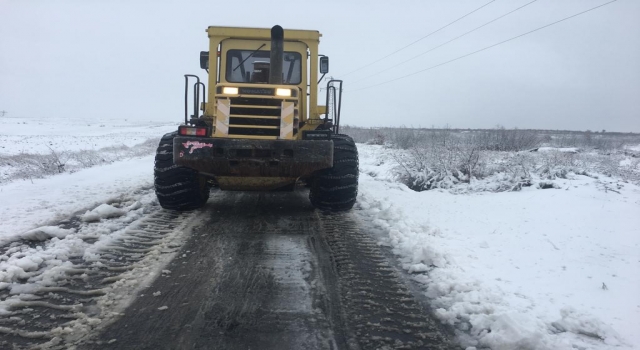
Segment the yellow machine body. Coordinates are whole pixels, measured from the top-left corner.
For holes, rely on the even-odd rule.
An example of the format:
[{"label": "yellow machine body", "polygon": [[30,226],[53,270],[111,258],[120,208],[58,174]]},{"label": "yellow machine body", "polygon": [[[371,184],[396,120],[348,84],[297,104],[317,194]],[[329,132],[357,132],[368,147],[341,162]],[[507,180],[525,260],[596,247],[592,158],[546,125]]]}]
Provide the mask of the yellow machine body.
[{"label": "yellow machine body", "polygon": [[[272,41],[272,29],[209,26],[206,31],[209,37],[208,72],[208,86],[206,100],[199,105],[202,116],[196,110],[197,122],[207,126],[207,134],[199,137],[180,135],[174,140],[174,163],[197,170],[200,174],[212,178],[222,190],[273,190],[293,187],[298,179],[311,176],[315,171],[333,167],[333,143],[330,138],[309,140],[303,133],[317,130],[325,121],[320,116],[326,113],[326,106],[318,106],[318,73],[319,57],[318,48],[321,35],[318,31],[306,30],[284,30],[282,41]],[[272,43],[282,46],[282,65],[276,68],[266,59],[272,50]],[[281,70],[281,84],[271,84],[265,78],[266,73],[280,76],[269,69]]]},{"label": "yellow machine body", "polygon": [[[209,55],[208,103],[203,106],[204,117],[211,119],[214,127],[211,136],[219,138],[276,139],[300,139],[304,130],[314,130],[321,121],[320,116],[326,112],[325,106],[318,106],[318,48],[321,35],[318,31],[306,30],[284,30],[284,52],[300,54],[301,59],[301,78],[299,83],[278,85],[228,81],[229,50],[256,50],[266,52],[271,51],[271,30],[266,28],[246,28],[209,26],[207,31],[210,42]],[[242,105],[248,113],[252,109],[279,109],[283,113],[279,116],[263,116],[266,117],[279,117],[281,123],[279,135],[243,135],[241,129],[260,128],[267,128],[271,126],[247,125],[239,125],[231,122],[240,118],[250,119],[251,114],[237,115],[229,115],[234,98],[243,98],[247,101],[269,99],[274,101],[268,105],[256,103]],[[259,95],[251,93],[251,89],[257,86],[264,89],[292,89],[295,93],[290,97]],[[224,94],[225,88],[238,88],[238,94]],[[242,93],[241,88],[248,88],[248,93]],[[293,130],[294,123],[301,127]]]}]

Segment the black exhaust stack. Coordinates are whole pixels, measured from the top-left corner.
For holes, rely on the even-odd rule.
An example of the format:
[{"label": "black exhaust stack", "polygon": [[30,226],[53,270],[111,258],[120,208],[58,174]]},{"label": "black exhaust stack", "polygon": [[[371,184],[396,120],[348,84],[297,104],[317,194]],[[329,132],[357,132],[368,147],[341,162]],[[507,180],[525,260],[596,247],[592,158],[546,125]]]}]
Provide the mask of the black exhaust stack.
[{"label": "black exhaust stack", "polygon": [[271,40],[270,63],[270,69],[269,84],[282,84],[283,60],[283,42],[284,32],[282,27],[276,24],[271,30]]}]

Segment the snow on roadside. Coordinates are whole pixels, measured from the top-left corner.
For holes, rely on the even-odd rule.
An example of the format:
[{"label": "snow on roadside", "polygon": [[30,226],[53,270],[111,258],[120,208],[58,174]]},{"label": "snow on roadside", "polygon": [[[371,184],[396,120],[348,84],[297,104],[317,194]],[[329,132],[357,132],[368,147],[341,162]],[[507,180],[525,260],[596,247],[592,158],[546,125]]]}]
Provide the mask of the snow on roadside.
[{"label": "snow on roadside", "polygon": [[43,179],[15,182],[0,186],[0,246],[20,238],[25,232],[54,221],[60,220],[77,211],[108,202],[124,193],[131,193],[141,188],[151,188],[153,184],[153,168],[154,156],[150,155],[86,169],[73,173],[65,173]]},{"label": "snow on roadside", "polygon": [[43,226],[25,232],[20,234],[20,238],[25,240],[38,241],[43,241],[54,237],[59,238],[63,238],[70,234],[76,233],[74,229],[66,229],[56,226]]},{"label": "snow on roadside", "polygon": [[104,203],[91,210],[87,210],[84,214],[80,216],[80,219],[85,222],[94,222],[99,221],[102,219],[106,219],[120,216],[124,215],[126,211],[124,210],[105,203]]},{"label": "snow on roadside", "polygon": [[640,188],[602,176],[598,179],[575,175],[553,181],[557,188],[545,189],[530,187],[517,192],[491,193],[487,192],[459,195],[440,190],[415,192],[394,181],[391,171],[392,165],[381,146],[359,145],[361,164],[361,181],[358,206],[367,218],[387,233],[384,242],[392,247],[406,270],[413,274],[415,280],[425,285],[425,291],[439,320],[455,327],[462,345],[472,347],[497,349],[595,349],[640,348],[640,335],[636,332],[640,319],[640,225]]},{"label": "snow on roadside", "polygon": [[[0,283],[4,284],[0,288],[4,287],[11,288],[11,294],[33,293],[35,287],[52,287],[57,285],[56,281],[61,272],[70,265],[68,261],[70,256],[77,255],[82,256],[87,248],[94,244],[85,242],[87,238],[103,240],[127,225],[143,216],[144,212],[140,200],[144,201],[147,206],[151,205],[153,197],[148,195],[137,198],[120,198],[124,203],[133,202],[130,206],[120,209],[119,215],[110,217],[118,219],[102,224],[97,223],[81,225],[79,229],[65,229],[58,226],[45,226],[30,230],[14,237],[21,239],[21,242],[16,242],[8,247],[0,257]],[[0,304],[0,314],[7,311],[5,306],[11,303],[3,300]],[[32,246],[24,243],[30,241],[46,241],[41,245]],[[28,278],[28,283],[23,285],[18,282]]]},{"label": "snow on roadside", "polygon": [[[0,186],[0,247],[19,240],[27,240],[43,241],[51,238],[51,248],[46,253],[46,257],[40,257],[43,252],[36,249],[14,257],[20,261],[16,264],[12,264],[11,259],[0,259],[0,282],[6,283],[13,282],[17,278],[29,277],[29,270],[40,266],[42,262],[51,263],[49,258],[68,255],[76,246],[84,244],[82,239],[87,237],[74,229],[67,229],[57,226],[50,226],[55,222],[68,219],[71,214],[87,207],[94,208],[79,217],[84,222],[95,222],[103,218],[114,218],[123,217],[124,222],[130,222],[142,216],[142,204],[138,201],[134,201],[124,208],[116,208],[107,203],[122,202],[124,193],[130,195],[144,188],[151,189],[153,179],[153,156],[148,156],[82,170],[72,174],[67,173],[44,179],[37,179],[32,182],[16,182]],[[91,228],[97,240],[104,234],[109,234],[120,226],[111,224],[103,228]],[[156,199],[150,197],[147,202]],[[13,254],[10,248],[7,254]]]},{"label": "snow on roadside", "polygon": [[[122,312],[133,299],[157,277],[179,249],[190,227],[202,221],[195,212],[177,215],[160,210],[153,192],[153,176],[155,141],[149,141],[175,129],[175,123],[137,123],[83,125],[87,121],[47,121],[27,120],[6,128],[7,119],[0,119],[0,159],[15,160],[15,164],[0,164],[0,181],[11,178],[11,174],[25,169],[21,165],[30,164],[25,155],[32,157],[36,163],[51,152],[62,150],[69,160],[81,159],[80,165],[68,162],[63,173],[41,178],[25,176],[28,180],[0,184],[0,314],[5,321],[0,333],[13,334],[19,331],[21,336],[51,339],[42,347],[70,345],[94,328],[105,326]],[[132,254],[140,258],[106,282],[101,282],[99,291],[91,278],[100,278],[100,269],[109,269],[111,263],[122,263],[117,255],[124,242],[145,240],[135,236],[140,233],[155,237],[152,243]],[[59,327],[48,329],[46,325],[55,325],[56,321],[39,322],[34,314],[38,331],[24,331],[25,322],[18,313],[34,304],[69,311],[73,317],[62,322]],[[85,306],[82,300],[68,299],[60,295],[71,291],[75,286],[84,297],[94,299]],[[65,299],[59,306],[55,300]],[[76,305],[64,304],[76,300]],[[28,328],[31,321],[25,320]]]},{"label": "snow on roadside", "polygon": [[[70,345],[97,328],[106,326],[122,312],[156,277],[165,272],[165,265],[173,259],[185,239],[190,227],[202,221],[197,212],[181,214],[166,213],[160,209],[152,189],[153,175],[153,155],[36,180],[32,182],[16,182],[0,186],[0,295],[0,316],[9,321],[3,325],[2,333],[20,331],[22,336],[51,339],[41,347]],[[81,281],[87,281],[91,276],[100,278],[100,269],[109,267],[109,262],[120,263],[115,255],[124,242],[142,240],[133,236],[139,232],[154,236],[153,243],[146,246],[143,252],[137,253],[141,258],[113,277],[112,283],[82,285]],[[73,316],[54,328],[44,327],[55,323],[39,322],[37,332],[23,331],[18,321],[30,323],[30,319],[21,319],[20,312],[31,303],[66,310]],[[59,295],[74,289],[84,294],[73,304],[50,304],[45,300],[65,298]],[[81,298],[94,300],[85,305]],[[149,226],[160,226],[155,233]],[[163,228],[170,219],[173,224]],[[39,314],[34,314],[35,323]]]},{"label": "snow on roadside", "polygon": [[88,120],[33,118],[24,119],[0,117],[0,184],[18,180],[30,180],[70,172],[102,164],[106,164],[151,154],[155,151],[160,137],[165,133],[176,130],[176,123],[146,121],[130,122],[118,120],[103,120],[99,122]]},{"label": "snow on roadside", "polygon": [[[122,210],[117,217],[91,222],[79,222],[79,228],[61,239],[56,237],[35,246],[24,241],[12,243],[0,256],[0,316],[4,322],[2,332],[9,335],[20,331],[19,336],[41,338],[45,343],[39,344],[37,348],[65,348],[107,326],[120,316],[132,301],[159,276],[168,270],[162,270],[175,256],[186,239],[191,227],[200,223],[208,215],[196,212],[186,213],[177,216],[160,210],[152,190],[122,197],[116,205]],[[154,236],[153,244],[147,245],[143,253],[116,253],[120,248],[128,249],[126,243],[135,237],[141,231]],[[39,321],[40,316],[51,316],[46,312],[30,310],[31,305],[69,311],[62,323]],[[170,217],[176,224],[155,232],[148,225],[163,224]],[[125,256],[139,256],[123,269],[118,268]],[[112,266],[120,273],[104,275],[101,271]],[[69,298],[65,293],[79,294],[76,298]],[[37,332],[22,329],[26,325],[26,329],[38,328]],[[25,309],[31,317],[24,317]]]},{"label": "snow on roadside", "polygon": [[540,152],[551,152],[570,153],[576,153],[580,150],[576,147],[539,147],[537,150]]}]

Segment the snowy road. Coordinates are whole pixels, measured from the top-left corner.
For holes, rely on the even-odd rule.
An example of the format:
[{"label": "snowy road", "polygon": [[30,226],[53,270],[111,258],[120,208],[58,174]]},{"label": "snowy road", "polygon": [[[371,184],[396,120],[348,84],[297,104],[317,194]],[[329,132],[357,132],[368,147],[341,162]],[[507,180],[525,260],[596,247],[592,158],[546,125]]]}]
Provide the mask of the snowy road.
[{"label": "snowy road", "polygon": [[397,347],[403,345],[413,348],[448,349],[446,337],[435,321],[425,318],[422,307],[397,277],[395,269],[387,264],[377,245],[358,232],[358,224],[350,214],[336,215],[319,215],[308,203],[305,190],[292,193],[218,193],[203,211],[208,218],[194,228],[188,241],[159,278],[125,312],[125,316],[104,331],[89,348],[183,349],[378,349],[387,346]]},{"label": "snowy road", "polygon": [[[83,240],[98,257],[88,262],[79,257],[68,259],[74,266],[66,266],[54,280],[61,281],[60,285],[26,284],[22,290],[11,288],[11,294],[20,294],[19,300],[6,295],[8,315],[0,318],[5,345],[32,348],[41,344],[54,349],[76,346],[87,349],[371,349],[406,347],[410,348],[450,349],[449,335],[436,320],[430,319],[423,303],[416,298],[398,268],[367,231],[368,225],[355,213],[328,215],[314,210],[308,202],[308,192],[301,189],[292,193],[256,193],[214,192],[206,208],[191,213],[177,214],[148,206],[145,213],[108,242],[94,243],[90,236]],[[73,220],[62,225],[71,231],[86,232],[88,224]],[[113,219],[103,218],[99,227],[108,227]],[[132,205],[127,201],[111,205],[125,208]],[[146,189],[139,196],[151,196]]]},{"label": "snowy road", "polygon": [[[153,193],[153,156],[141,156],[143,149],[133,144],[134,151],[116,148],[115,159],[97,157],[95,164],[73,168],[61,174],[21,178],[0,184],[0,349],[135,348],[380,348],[391,343],[393,348],[422,341],[425,345],[412,348],[443,348],[440,324],[449,324],[462,348],[523,349],[638,349],[637,322],[640,313],[638,267],[640,187],[605,175],[568,174],[566,178],[553,180],[556,189],[538,189],[533,186],[514,192],[453,194],[443,191],[414,192],[394,179],[392,149],[360,144],[360,185],[357,205],[351,213],[327,216],[309,207],[307,192],[262,194],[214,192],[205,209],[177,215],[160,209]],[[84,146],[102,147],[69,141],[71,153],[83,156]],[[119,143],[121,130],[113,126],[103,129]],[[23,152],[11,147],[9,156]],[[136,129],[142,140],[147,131]],[[8,174],[21,173],[20,166]]]}]

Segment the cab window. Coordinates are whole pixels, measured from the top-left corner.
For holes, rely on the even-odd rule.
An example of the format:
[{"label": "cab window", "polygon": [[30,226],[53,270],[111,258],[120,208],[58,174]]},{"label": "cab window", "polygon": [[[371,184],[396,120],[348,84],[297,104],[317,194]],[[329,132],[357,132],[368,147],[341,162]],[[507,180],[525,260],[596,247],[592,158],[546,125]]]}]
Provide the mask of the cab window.
[{"label": "cab window", "polygon": [[[226,69],[226,78],[227,82],[264,84],[268,83],[270,70],[270,51],[230,50],[227,52]],[[297,52],[289,52],[285,51],[283,57],[283,84],[297,85],[301,83],[301,54]]]}]

